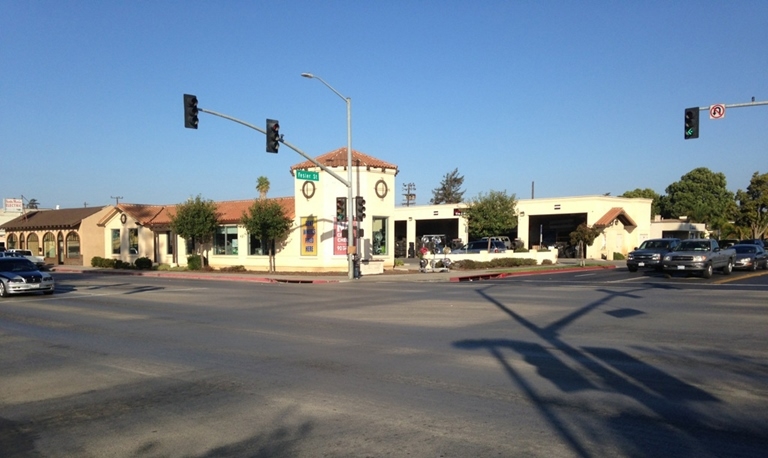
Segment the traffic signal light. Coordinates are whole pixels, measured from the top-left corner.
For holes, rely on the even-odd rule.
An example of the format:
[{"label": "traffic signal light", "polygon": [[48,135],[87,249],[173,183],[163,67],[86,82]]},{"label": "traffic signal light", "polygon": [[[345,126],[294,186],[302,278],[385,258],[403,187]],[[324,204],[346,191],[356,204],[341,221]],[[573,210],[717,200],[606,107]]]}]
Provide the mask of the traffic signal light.
[{"label": "traffic signal light", "polygon": [[281,138],[279,132],[280,127],[278,120],[266,119],[266,152],[273,153],[278,153],[279,144]]},{"label": "traffic signal light", "polygon": [[347,197],[337,197],[336,202],[336,221],[346,221],[347,217]]},{"label": "traffic signal light", "polygon": [[185,128],[198,129],[198,99],[193,95],[188,94],[184,94],[184,108]]},{"label": "traffic signal light", "polygon": [[699,107],[694,107],[685,109],[685,139],[695,139],[699,137]]},{"label": "traffic signal light", "polygon": [[356,199],[356,208],[357,220],[360,221],[364,220],[365,216],[366,207],[365,206],[366,201],[365,200],[362,196],[357,196]]}]

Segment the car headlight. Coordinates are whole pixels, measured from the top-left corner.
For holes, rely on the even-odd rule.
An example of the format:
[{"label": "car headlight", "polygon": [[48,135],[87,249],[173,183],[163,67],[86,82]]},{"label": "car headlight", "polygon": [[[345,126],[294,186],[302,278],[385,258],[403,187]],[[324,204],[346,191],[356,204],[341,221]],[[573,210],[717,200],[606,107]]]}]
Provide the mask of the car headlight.
[{"label": "car headlight", "polygon": [[628,260],[634,260],[634,255],[633,253],[629,253],[627,257]]},{"label": "car headlight", "polygon": [[707,260],[707,256],[703,255],[696,255],[698,256],[693,256],[693,262],[703,262]]},{"label": "car headlight", "polygon": [[9,278],[9,282],[16,283],[24,283],[24,281],[22,277],[15,277],[10,279]]},{"label": "car headlight", "polygon": [[652,259],[656,261],[660,260],[661,259],[661,255],[657,253],[655,253],[652,255]]},{"label": "car headlight", "polygon": [[664,261],[671,261],[671,255],[665,255],[664,257]]}]

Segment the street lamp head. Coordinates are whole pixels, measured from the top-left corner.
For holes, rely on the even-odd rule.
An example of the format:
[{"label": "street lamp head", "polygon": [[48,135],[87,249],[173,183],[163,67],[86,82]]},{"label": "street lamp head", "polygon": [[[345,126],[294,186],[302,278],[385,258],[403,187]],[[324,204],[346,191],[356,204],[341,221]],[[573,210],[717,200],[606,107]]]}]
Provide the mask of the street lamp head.
[{"label": "street lamp head", "polygon": [[301,73],[302,78],[303,77],[310,78],[314,78],[314,75],[311,73]]}]

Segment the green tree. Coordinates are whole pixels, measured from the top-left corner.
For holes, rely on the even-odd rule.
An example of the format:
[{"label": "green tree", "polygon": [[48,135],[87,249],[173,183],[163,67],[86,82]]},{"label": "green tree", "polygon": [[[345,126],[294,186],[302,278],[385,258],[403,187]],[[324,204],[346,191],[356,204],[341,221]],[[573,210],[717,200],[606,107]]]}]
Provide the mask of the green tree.
[{"label": "green tree", "polygon": [[736,206],[733,193],[726,189],[726,176],[722,173],[714,173],[707,168],[701,167],[693,170],[682,176],[680,181],[670,184],[666,189],[667,198],[664,204],[667,216],[674,217],[686,216],[692,221],[713,225],[722,225],[728,220],[733,218],[736,213]]},{"label": "green tree", "polygon": [[464,181],[464,177],[458,175],[458,170],[457,168],[445,175],[439,187],[433,190],[433,196],[429,203],[434,204],[449,204],[462,202],[463,196],[465,191],[461,190]]},{"label": "green tree", "polygon": [[649,188],[642,189],[636,188],[635,190],[629,191],[624,192],[620,197],[629,198],[643,198],[652,199],[651,212],[651,220],[655,216],[661,214],[661,196],[653,190]]},{"label": "green tree", "polygon": [[196,254],[200,254],[204,267],[205,265],[205,258],[203,255],[204,246],[210,243],[217,227],[219,215],[216,203],[211,200],[205,200],[199,195],[194,198],[191,197],[185,202],[176,206],[175,214],[171,215],[171,220],[170,224],[171,230],[183,238],[192,240],[195,244],[196,248]]},{"label": "green tree", "polygon": [[241,223],[245,228],[249,234],[253,234],[258,235],[262,242],[262,246],[268,246],[269,262],[269,272],[275,272],[275,254],[273,248],[274,243],[285,238],[288,234],[293,224],[293,220],[286,215],[282,207],[278,202],[273,200],[260,199],[255,201],[243,215],[241,219]]},{"label": "green tree", "polygon": [[29,200],[27,206],[28,209],[38,209],[39,205],[39,202],[34,198],[33,198]]},{"label": "green tree", "polygon": [[508,196],[506,191],[492,191],[486,195],[481,193],[469,202],[468,207],[461,213],[467,220],[470,239],[495,236],[506,234],[517,226],[517,217],[515,209],[517,201],[514,194]]},{"label": "green tree", "polygon": [[270,187],[270,182],[267,177],[263,176],[259,176],[257,180],[256,190],[259,192],[259,199],[265,199],[269,191]]},{"label": "green tree", "polygon": [[749,229],[751,233],[751,238],[763,238],[768,230],[768,173],[762,174],[754,172],[746,191],[739,189],[736,194],[736,200],[738,203],[738,211],[736,219],[737,225]]},{"label": "green tree", "polygon": [[571,244],[579,247],[580,259],[579,266],[584,266],[585,262],[586,246],[591,246],[597,236],[601,234],[603,230],[602,228],[590,227],[585,223],[583,223],[578,226],[576,230],[570,233],[570,238]]}]

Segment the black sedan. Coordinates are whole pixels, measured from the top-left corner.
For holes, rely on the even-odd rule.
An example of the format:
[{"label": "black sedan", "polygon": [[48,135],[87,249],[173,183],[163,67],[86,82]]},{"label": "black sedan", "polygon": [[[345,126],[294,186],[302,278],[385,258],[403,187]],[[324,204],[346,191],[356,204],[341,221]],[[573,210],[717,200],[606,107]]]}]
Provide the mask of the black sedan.
[{"label": "black sedan", "polygon": [[747,244],[737,244],[731,247],[731,248],[736,251],[736,256],[734,260],[734,269],[750,270],[754,271],[759,268],[768,269],[768,255],[764,249],[759,245]]},{"label": "black sedan", "polygon": [[25,258],[11,257],[5,258],[0,258],[0,297],[6,297],[12,294],[39,292],[46,294],[53,294],[54,290],[54,280],[50,273],[44,272],[40,272],[34,264]]}]

